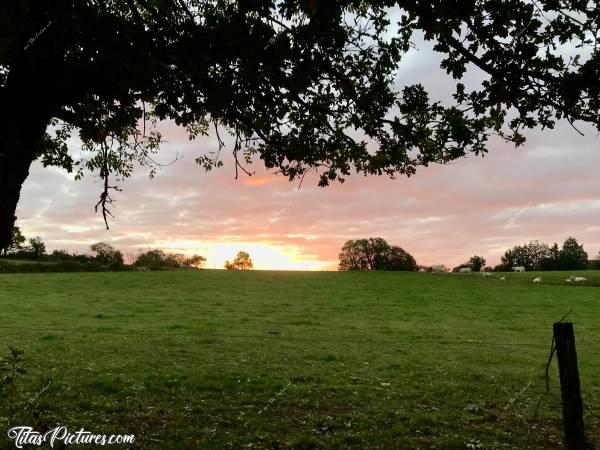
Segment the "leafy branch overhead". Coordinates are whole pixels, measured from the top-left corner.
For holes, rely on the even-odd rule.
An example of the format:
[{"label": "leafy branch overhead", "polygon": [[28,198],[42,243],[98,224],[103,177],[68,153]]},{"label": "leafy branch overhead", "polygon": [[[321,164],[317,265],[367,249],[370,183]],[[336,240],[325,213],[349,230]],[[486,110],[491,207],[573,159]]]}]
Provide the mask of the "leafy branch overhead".
[{"label": "leafy branch overhead", "polygon": [[[419,166],[452,161],[465,155],[485,153],[488,137],[494,133],[520,146],[524,141],[523,129],[554,126],[556,119],[590,123],[600,130],[599,105],[600,60],[598,50],[600,8],[593,2],[567,2],[552,0],[411,1],[309,0],[118,0],[109,2],[56,0],[5,2],[0,7],[0,97],[1,149],[9,166],[18,167],[15,178],[0,187],[10,228],[21,185],[31,161],[38,157],[47,165],[57,165],[73,171],[91,170],[105,180],[98,206],[107,218],[111,190],[117,186],[108,177],[130,177],[136,163],[155,167],[161,138],[151,126],[155,121],[170,120],[187,129],[191,138],[222,128],[233,134],[236,172],[257,157],[292,180],[313,169],[320,173],[320,186],[355,173],[411,176]],[[441,69],[456,79],[453,103],[433,99],[421,84],[395,86],[395,72],[418,32],[442,54]],[[76,132],[83,143],[85,162],[74,161],[65,142]],[[469,71],[483,75],[483,84],[472,91],[461,82]],[[200,155],[196,161],[207,170],[221,164],[219,155]],[[26,120],[31,132],[22,135]]]}]

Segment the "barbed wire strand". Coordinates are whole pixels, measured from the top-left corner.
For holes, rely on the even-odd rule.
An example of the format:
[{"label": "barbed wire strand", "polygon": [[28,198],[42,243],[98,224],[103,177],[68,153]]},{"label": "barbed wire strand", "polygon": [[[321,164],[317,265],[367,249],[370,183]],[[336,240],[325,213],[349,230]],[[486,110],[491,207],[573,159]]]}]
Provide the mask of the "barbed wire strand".
[{"label": "barbed wire strand", "polygon": [[181,337],[201,339],[243,339],[296,341],[301,342],[327,342],[350,343],[394,343],[399,344],[422,343],[436,343],[442,345],[466,345],[512,347],[546,347],[547,344],[539,342],[496,342],[466,339],[422,338],[417,337],[411,338],[405,336],[398,338],[368,338],[333,336],[329,337],[289,336],[283,335],[278,332],[267,332],[267,334],[238,334],[216,333],[197,334],[165,332],[148,332],[133,330],[100,330],[69,328],[29,328],[0,325],[0,329],[36,333],[54,333],[59,332],[85,334],[96,334],[122,336],[167,337]]}]

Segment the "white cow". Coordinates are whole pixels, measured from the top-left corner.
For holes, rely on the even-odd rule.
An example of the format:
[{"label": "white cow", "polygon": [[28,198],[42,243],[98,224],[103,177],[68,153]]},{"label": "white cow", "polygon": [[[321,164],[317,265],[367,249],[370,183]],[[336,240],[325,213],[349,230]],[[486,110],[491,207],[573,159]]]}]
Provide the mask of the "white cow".
[{"label": "white cow", "polygon": [[433,266],[432,267],[432,271],[435,273],[440,273],[447,272],[448,269],[447,269],[445,265],[435,265]]},{"label": "white cow", "polygon": [[501,279],[500,280],[504,281],[507,279],[505,278],[507,277],[503,276],[499,278]]},{"label": "white cow", "polygon": [[471,273],[472,271],[472,269],[468,267],[462,267],[464,268],[460,268],[459,271],[461,273]]},{"label": "white cow", "polygon": [[542,282],[542,278],[541,277],[537,277],[533,279],[533,281],[534,283],[538,283]]},{"label": "white cow", "polygon": [[490,272],[481,272],[482,276],[485,277],[494,277],[494,274]]},{"label": "white cow", "polygon": [[417,271],[421,273],[423,273],[427,271],[423,268],[421,268]]},{"label": "white cow", "polygon": [[513,272],[525,272],[525,267],[521,266],[515,266],[511,269],[513,269]]},{"label": "white cow", "polygon": [[567,282],[580,282],[587,281],[587,278],[583,277],[580,277],[572,276],[565,280]]}]

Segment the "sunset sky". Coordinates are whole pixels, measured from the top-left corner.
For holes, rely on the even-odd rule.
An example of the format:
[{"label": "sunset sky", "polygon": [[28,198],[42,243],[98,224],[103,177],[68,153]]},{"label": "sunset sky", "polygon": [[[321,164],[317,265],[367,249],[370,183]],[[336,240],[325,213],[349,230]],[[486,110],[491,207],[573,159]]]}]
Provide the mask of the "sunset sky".
[{"label": "sunset sky", "polygon": [[[419,169],[415,177],[390,180],[384,177],[350,176],[346,183],[319,189],[316,176],[307,176],[299,190],[297,184],[265,171],[258,160],[251,168],[257,175],[234,180],[234,167],[230,158],[224,157],[224,167],[207,174],[193,162],[197,156],[217,149],[216,139],[209,137],[189,142],[184,131],[168,123],[160,125],[166,142],[158,159],[167,163],[179,152],[180,159],[174,164],[162,168],[155,179],[149,180],[145,169],[121,184],[123,191],[115,194],[114,220],[107,232],[100,216],[93,213],[101,187],[99,180],[91,176],[75,183],[71,174],[35,163],[25,184],[17,211],[18,223],[27,237],[41,235],[49,249],[86,250],[92,242],[106,241],[130,255],[149,248],[205,255],[208,259],[207,268],[222,268],[224,260],[233,258],[239,249],[249,251],[258,269],[335,269],[340,246],[348,239],[377,236],[402,247],[414,255],[419,264],[459,264],[474,254],[481,254],[494,266],[507,248],[531,240],[562,243],[569,235],[582,241],[591,259],[600,252],[600,184],[597,171],[600,166],[600,140],[596,132],[583,126],[584,136],[562,123],[554,130],[528,132],[526,145],[518,149],[498,141],[491,141],[488,155],[483,159],[475,156],[447,165]],[[438,68],[439,58],[422,43],[406,57],[398,73],[398,85],[421,81],[434,95],[447,99],[452,84]],[[469,82],[479,83],[478,75],[474,73]],[[73,151],[77,152],[77,141],[72,142]]]}]

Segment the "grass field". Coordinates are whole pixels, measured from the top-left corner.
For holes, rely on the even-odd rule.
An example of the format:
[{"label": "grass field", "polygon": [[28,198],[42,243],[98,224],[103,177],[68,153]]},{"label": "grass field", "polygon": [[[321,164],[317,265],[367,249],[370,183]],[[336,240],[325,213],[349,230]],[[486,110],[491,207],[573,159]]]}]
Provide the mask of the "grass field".
[{"label": "grass field", "polygon": [[[550,347],[552,324],[572,308],[569,318],[575,325],[587,431],[593,444],[600,446],[600,287],[561,284],[570,273],[542,274],[547,284],[532,284],[533,273],[507,274],[507,281],[460,274],[265,272],[203,271],[128,273],[32,274],[0,274],[0,344],[23,348],[29,372],[26,388],[38,385],[45,376],[55,381],[43,400],[49,412],[40,427],[51,427],[55,422],[100,433],[135,433],[137,449],[329,448],[433,448],[440,449],[557,448],[561,447],[560,394],[556,364],[551,365],[550,392],[542,398],[536,416],[534,408],[545,389],[544,370]],[[600,272],[585,272],[590,281],[600,284]]]}]

